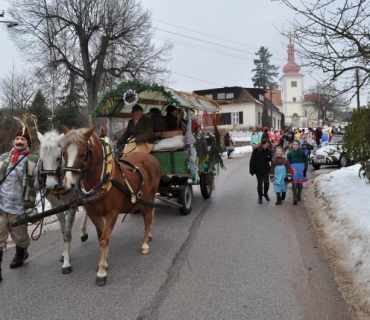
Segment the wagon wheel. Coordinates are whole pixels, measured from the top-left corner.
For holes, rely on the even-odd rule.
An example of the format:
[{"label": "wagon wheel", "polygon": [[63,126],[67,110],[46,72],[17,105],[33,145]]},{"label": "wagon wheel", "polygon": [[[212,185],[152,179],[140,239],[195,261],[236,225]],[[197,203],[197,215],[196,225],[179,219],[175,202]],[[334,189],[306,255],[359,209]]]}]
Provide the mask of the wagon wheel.
[{"label": "wagon wheel", "polygon": [[183,206],[179,208],[179,211],[184,215],[189,215],[192,209],[193,199],[193,191],[192,187],[193,186],[188,183],[186,181],[184,185],[181,189],[178,196],[178,203],[182,205]]},{"label": "wagon wheel", "polygon": [[200,187],[201,193],[204,199],[208,199],[211,197],[214,186],[214,176],[212,172],[208,173],[201,173],[200,178]]}]

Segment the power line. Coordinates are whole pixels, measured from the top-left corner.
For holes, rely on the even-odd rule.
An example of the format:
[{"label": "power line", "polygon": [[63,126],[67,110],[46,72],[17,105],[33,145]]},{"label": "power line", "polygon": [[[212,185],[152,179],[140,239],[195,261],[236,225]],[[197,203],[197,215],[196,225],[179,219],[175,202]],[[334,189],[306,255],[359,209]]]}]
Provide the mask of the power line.
[{"label": "power line", "polygon": [[248,61],[253,61],[253,59],[249,59],[242,56],[240,56],[213,49],[202,47],[192,44],[172,39],[164,38],[159,37],[161,36],[153,36],[153,38],[160,40],[169,40],[174,43],[177,44],[192,48],[219,54],[223,55],[240,59]]},{"label": "power line", "polygon": [[[222,47],[223,48],[225,48],[241,52],[243,53],[255,55],[255,53],[231,47],[213,42],[192,37],[178,33],[165,30],[156,28],[158,29],[155,30],[157,30],[175,35],[198,41],[209,44]],[[277,58],[272,58],[275,60],[286,61],[286,58],[285,60]]]},{"label": "power line", "polygon": [[[168,25],[172,26],[189,31],[203,35],[211,37],[217,39],[240,45],[254,49],[256,49],[258,50],[259,48],[242,43],[230,40],[216,36],[211,35],[187,28],[173,24],[158,20],[154,19],[151,20]],[[283,55],[279,53],[274,53],[282,56],[284,56]]]},{"label": "power line", "polygon": [[171,71],[172,73],[182,76],[193,79],[199,81],[215,85],[222,87],[226,87],[227,86],[211,82],[197,78],[190,76],[182,74],[177,72]]}]

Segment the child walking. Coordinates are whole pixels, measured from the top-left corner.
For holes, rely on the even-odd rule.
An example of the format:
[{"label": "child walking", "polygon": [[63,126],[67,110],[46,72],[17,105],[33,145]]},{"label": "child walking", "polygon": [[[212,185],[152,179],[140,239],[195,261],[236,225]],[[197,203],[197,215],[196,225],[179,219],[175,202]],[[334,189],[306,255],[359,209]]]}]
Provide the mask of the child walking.
[{"label": "child walking", "polygon": [[282,202],[282,200],[285,200],[287,189],[287,181],[285,180],[291,181],[292,179],[293,170],[288,159],[285,157],[284,152],[282,147],[277,146],[275,151],[275,155],[271,163],[270,174],[270,179],[273,184],[275,192],[277,196],[277,200],[276,205],[280,205]]},{"label": "child walking", "polygon": [[298,140],[294,140],[292,144],[292,150],[288,153],[287,157],[290,163],[294,170],[294,173],[292,181],[293,199],[293,205],[297,205],[297,204],[301,199],[302,191],[303,187],[303,183],[308,181],[306,176],[308,164],[308,159],[304,151],[300,149],[300,144]]}]

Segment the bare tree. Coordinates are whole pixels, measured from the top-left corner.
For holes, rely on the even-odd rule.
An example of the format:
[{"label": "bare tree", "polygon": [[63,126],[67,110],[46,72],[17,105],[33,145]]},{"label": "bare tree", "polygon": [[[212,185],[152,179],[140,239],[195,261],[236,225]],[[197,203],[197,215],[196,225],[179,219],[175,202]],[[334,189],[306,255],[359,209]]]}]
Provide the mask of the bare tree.
[{"label": "bare tree", "polygon": [[312,111],[316,113],[318,119],[323,119],[323,124],[327,124],[329,120],[330,122],[329,112],[336,117],[341,111],[345,110],[348,106],[348,102],[342,94],[339,94],[337,89],[333,85],[329,86],[317,84],[309,89],[308,90],[305,96],[305,100],[309,102],[305,105],[307,110],[310,106],[313,110]]},{"label": "bare tree", "polygon": [[10,12],[11,16],[17,21],[21,22],[18,27],[10,30],[13,34],[17,46],[34,61],[36,59],[45,66],[61,67],[67,69],[85,81],[88,101],[88,110],[91,111],[96,105],[103,75],[121,79],[130,79],[134,78],[149,80],[164,81],[169,74],[163,65],[168,59],[172,46],[169,42],[159,48],[155,48],[151,41],[153,33],[149,12],[143,9],[139,0],[51,0],[14,0]]},{"label": "bare tree", "polygon": [[2,104],[2,108],[7,110],[8,115],[11,117],[15,115],[19,115],[26,112],[38,87],[35,77],[31,71],[28,70],[16,71],[14,64],[12,70],[2,78],[0,80],[0,87],[3,105]]},{"label": "bare tree", "polygon": [[[370,52],[370,2],[365,0],[281,0],[285,5],[296,12],[299,17],[293,20],[294,40],[298,47],[297,53],[303,58],[303,65],[309,66],[313,69],[320,70],[327,76],[327,83],[331,84],[340,82],[341,92],[351,92],[350,99],[360,92],[364,93],[368,92],[368,85],[370,74],[370,66],[369,62]],[[355,76],[358,72],[358,78]]]}]

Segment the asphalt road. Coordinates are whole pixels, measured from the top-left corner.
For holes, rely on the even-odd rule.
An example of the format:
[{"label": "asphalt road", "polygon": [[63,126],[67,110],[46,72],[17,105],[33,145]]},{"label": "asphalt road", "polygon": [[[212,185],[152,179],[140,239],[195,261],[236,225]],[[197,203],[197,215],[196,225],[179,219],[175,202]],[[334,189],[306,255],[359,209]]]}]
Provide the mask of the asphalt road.
[{"label": "asphalt road", "polygon": [[290,192],[283,205],[276,207],[274,194],[270,192],[272,201],[257,205],[255,177],[249,175],[249,155],[240,155],[225,161],[227,168],[216,181],[216,188],[210,200],[203,200],[198,187],[194,187],[195,201],[192,213],[187,216],[180,215],[177,209],[156,211],[150,255],[144,256],[140,254],[144,225],[140,214],[129,215],[123,224],[119,220],[116,225],[110,247],[108,260],[109,266],[107,284],[103,288],[95,285],[99,251],[95,229],[89,220],[89,240],[85,243],[80,243],[77,223],[73,233],[72,254],[72,273],[67,275],[61,273],[62,238],[59,231],[49,231],[29,247],[30,257],[22,268],[9,269],[8,265],[14,253],[14,247],[4,253],[3,280],[0,284],[0,319],[154,319],[316,319],[353,319],[345,301],[341,299],[332,273],[326,263],[323,255],[315,240],[313,231],[302,204],[293,207]]}]

